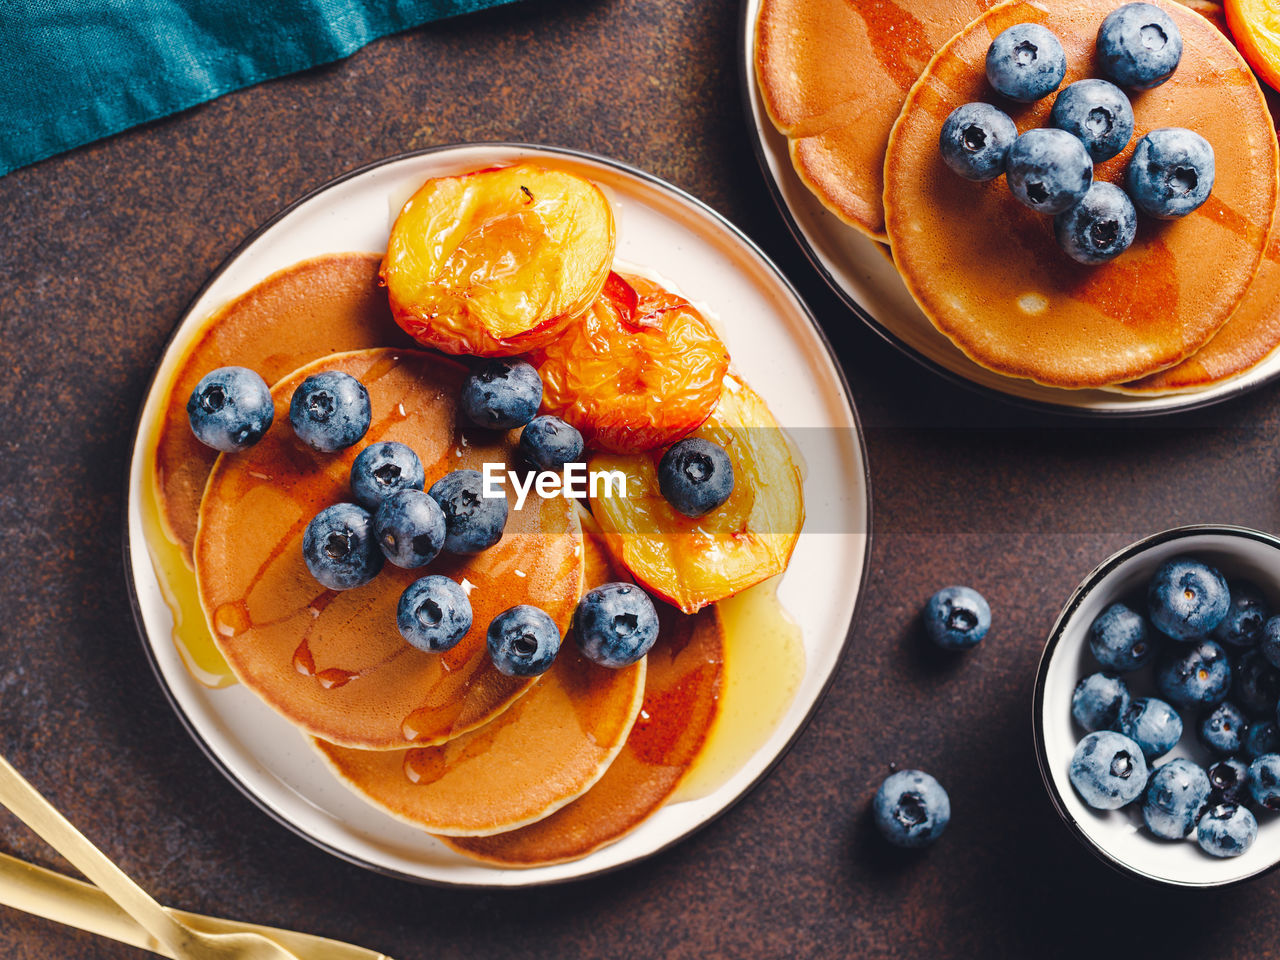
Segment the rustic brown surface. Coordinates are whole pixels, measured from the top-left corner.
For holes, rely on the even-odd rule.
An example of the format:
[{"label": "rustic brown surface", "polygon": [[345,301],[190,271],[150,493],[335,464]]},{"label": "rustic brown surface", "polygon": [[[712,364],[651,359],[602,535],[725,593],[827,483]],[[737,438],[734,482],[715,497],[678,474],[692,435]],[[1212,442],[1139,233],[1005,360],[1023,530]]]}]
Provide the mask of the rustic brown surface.
[{"label": "rustic brown surface", "polygon": [[[737,91],[738,6],[731,0],[532,0],[377,42],[343,63],[261,86],[0,178],[0,507],[1,511],[0,749],[112,857],[164,902],[346,938],[404,958],[854,956],[864,957],[1277,956],[1276,875],[1221,894],[1169,893],[1119,877],[1098,864],[1057,822],[1035,770],[1029,727],[1031,682],[1042,642],[1063,598],[1097,559],[1139,535],[1182,522],[1218,520],[1280,530],[1276,437],[1280,398],[1274,386],[1203,413],[1136,427],[1077,424],[1013,410],[946,384],[894,353],[843,309],[793,248],[754,161]],[[766,782],[720,821],[650,862],[589,883],[507,894],[433,890],[380,877],[323,854],[270,820],[225,781],[188,738],[152,676],[132,626],[119,551],[124,465],[135,412],[169,329],[201,283],[242,237],[283,204],[343,171],[396,151],[463,139],[541,140],[608,153],[669,178],[741,224],[794,278],[836,343],[860,405],[872,461],[877,523],[870,582],[848,658],[809,730]],[[897,856],[871,835],[865,806],[890,761],[930,768],[951,790],[955,820],[941,843],[921,856]],[[931,590],[951,581],[972,582],[991,598],[996,624],[981,650],[944,662],[923,652],[912,619]],[[0,908],[0,957],[110,960],[142,954]],[[58,863],[18,824],[0,817],[0,849],[45,863]]]}]

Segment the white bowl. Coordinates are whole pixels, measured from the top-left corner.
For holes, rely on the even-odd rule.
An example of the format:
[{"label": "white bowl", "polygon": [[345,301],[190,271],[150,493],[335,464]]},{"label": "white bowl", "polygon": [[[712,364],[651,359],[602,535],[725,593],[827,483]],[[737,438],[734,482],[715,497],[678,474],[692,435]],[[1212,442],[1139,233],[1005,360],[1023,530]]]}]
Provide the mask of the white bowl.
[{"label": "white bowl", "polygon": [[[1033,705],[1033,726],[1038,763],[1051,800],[1071,832],[1111,866],[1144,879],[1180,887],[1209,888],[1235,883],[1260,875],[1280,863],[1280,816],[1257,811],[1260,829],[1252,847],[1238,858],[1218,859],[1203,852],[1194,840],[1163,841],[1146,832],[1140,816],[1132,806],[1116,811],[1093,810],[1082,801],[1068,779],[1068,765],[1082,733],[1071,720],[1071,695],[1081,677],[1102,669],[1088,650],[1091,622],[1112,602],[1145,593],[1147,582],[1164,562],[1177,555],[1190,555],[1218,568],[1230,581],[1240,577],[1254,581],[1267,596],[1273,610],[1280,611],[1280,538],[1243,527],[1209,525],[1174,528],[1136,542],[1104,561],[1082,581],[1063,608],[1047,642],[1037,673]],[[1180,755],[1206,767],[1213,760],[1197,738],[1199,716],[1183,710],[1184,733],[1176,748],[1153,763],[1157,767]],[[1154,693],[1151,667],[1124,676],[1135,697]]]}]

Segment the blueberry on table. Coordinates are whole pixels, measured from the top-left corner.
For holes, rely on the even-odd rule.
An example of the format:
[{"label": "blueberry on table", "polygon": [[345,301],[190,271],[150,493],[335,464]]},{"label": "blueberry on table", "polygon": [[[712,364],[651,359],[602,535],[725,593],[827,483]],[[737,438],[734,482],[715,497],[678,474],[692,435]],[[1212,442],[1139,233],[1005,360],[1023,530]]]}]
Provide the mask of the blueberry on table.
[{"label": "blueberry on table", "polygon": [[1253,722],[1247,729],[1243,744],[1243,752],[1251,760],[1269,753],[1280,753],[1280,726],[1273,720]]},{"label": "blueberry on table", "polygon": [[733,465],[727,453],[722,447],[698,437],[690,437],[673,444],[663,455],[658,464],[658,480],[661,493],[674,509],[691,518],[700,517],[722,505],[730,496],[734,487]]},{"label": "blueberry on table", "polygon": [[1262,634],[1263,627],[1270,616],[1269,604],[1256,584],[1249,581],[1240,580],[1228,582],[1229,600],[1227,613],[1212,633],[1215,640],[1234,647],[1251,647],[1257,644]]},{"label": "blueberry on table", "polygon": [[405,444],[393,441],[384,441],[368,445],[357,456],[351,467],[349,481],[352,493],[359,504],[372,512],[390,494],[403,489],[423,490],[425,482],[424,468],[417,454]]},{"label": "blueberry on table", "polygon": [[1257,822],[1252,812],[1243,806],[1223,803],[1208,809],[1200,818],[1197,829],[1197,840],[1202,850],[1213,856],[1224,858],[1239,856],[1249,849],[1257,836]]},{"label": "blueberry on table", "polygon": [[441,508],[445,522],[444,550],[454,554],[476,554],[496,544],[501,538],[508,516],[508,505],[505,496],[487,497],[483,496],[483,476],[476,470],[458,470],[448,474],[433,484],[428,493]]},{"label": "blueberry on table", "polygon": [[1110,605],[1092,622],[1090,633],[1090,649],[1094,657],[1105,669],[1119,673],[1131,672],[1144,666],[1155,657],[1157,649],[1144,618],[1125,604],[1116,602]]},{"label": "blueberry on table", "polygon": [[527,362],[507,359],[492,359],[483,364],[464,381],[461,397],[461,409],[466,418],[477,426],[489,429],[505,430],[523,426],[532,420],[541,404],[543,385],[535,368]]},{"label": "blueberry on table", "polygon": [[1136,236],[1137,214],[1132,202],[1122,189],[1104,181],[1092,182],[1082,200],[1054,217],[1054,231],[1058,246],[1073,260],[1084,265],[1094,265],[1108,262],[1127,250]]},{"label": "blueberry on table", "polygon": [[1096,52],[1102,72],[1120,86],[1138,90],[1146,90],[1164,83],[1175,71],[1182,55],[1183,43],[1179,28],[1165,11],[1150,3],[1130,3],[1116,9],[1105,18],[1099,29],[1096,42]]},{"label": "blueberry on table", "polygon": [[266,433],[274,418],[274,405],[269,389],[261,376],[245,367],[229,366],[213,370],[199,381],[189,398],[186,408],[192,432],[201,443],[223,452],[236,452],[254,445]]},{"label": "blueberry on table", "polygon": [[1177,711],[1166,702],[1157,698],[1139,698],[1131,701],[1122,711],[1114,728],[1137,743],[1147,761],[1152,761],[1169,752],[1180,740],[1183,730],[1183,722]]},{"label": "blueberry on table", "polygon": [[1140,747],[1130,739],[1114,731],[1100,730],[1087,735],[1078,743],[1069,767],[1069,778],[1084,802],[1095,809],[1117,809],[1136,799],[1145,788],[1148,777],[1148,769]]},{"label": "blueberry on table", "polygon": [[561,638],[555,623],[545,611],[530,605],[518,605],[498,614],[489,625],[487,632],[487,647],[491,660],[498,671],[508,676],[527,677],[540,675],[550,668],[560,648]]},{"label": "blueberry on table", "polygon": [[444,652],[455,646],[471,628],[473,615],[471,605],[464,589],[449,577],[431,575],[422,578],[409,585],[403,592],[397,605],[397,627],[407,643],[424,652]]},{"label": "blueberry on table", "polygon": [[1230,702],[1222,702],[1204,717],[1199,727],[1200,741],[1217,756],[1226,757],[1239,753],[1243,748],[1249,724],[1242,710]]},{"label": "blueberry on table", "polygon": [[931,844],[942,834],[950,820],[951,811],[949,795],[934,777],[920,770],[902,770],[889,775],[879,787],[872,804],[873,820],[878,830],[890,844],[904,848],[919,848]]},{"label": "blueberry on table", "polygon": [[1130,705],[1130,694],[1124,681],[1114,674],[1100,672],[1081,678],[1072,695],[1072,717],[1087,732],[1114,728]]},{"label": "blueberry on table", "polygon": [[1250,716],[1274,717],[1280,696],[1280,672],[1268,662],[1257,648],[1245,650],[1232,661],[1232,680],[1231,699]]},{"label": "blueberry on table", "polygon": [[658,637],[659,623],[657,612],[647,593],[633,582],[611,582],[591,589],[582,596],[576,608],[573,625],[579,651],[590,661],[604,667],[621,668],[635,663],[647,654]]},{"label": "blueberry on table", "polygon": [[1055,215],[1071,208],[1085,196],[1092,182],[1093,163],[1081,141],[1067,132],[1052,128],[1034,128],[1021,135],[1009,150],[1006,169],[1006,181],[1015,198],[1034,211],[1048,215]]},{"label": "blueberry on table", "polygon": [[359,505],[339,502],[323,510],[309,522],[304,532],[302,547],[304,561],[312,576],[328,589],[343,590],[355,588],[370,582],[383,567],[384,557],[376,545],[371,515]]},{"label": "blueberry on table", "polygon": [[352,446],[364,436],[371,424],[371,403],[367,389],[356,378],[339,371],[325,371],[306,378],[295,390],[290,402],[290,420],[298,437],[311,448],[320,452],[336,452]]},{"label": "blueberry on table", "polygon": [[1149,583],[1147,596],[1150,620],[1154,626],[1166,635],[1178,640],[1191,640],[1206,636],[1213,631],[1226,616],[1230,601],[1227,583],[1217,570],[1198,560],[1188,557],[1177,557],[1163,564]]},{"label": "blueberry on table", "polygon": [[1258,805],[1271,812],[1280,812],[1280,754],[1270,753],[1257,757],[1249,767],[1248,786],[1249,794]]},{"label": "blueberry on table", "polygon": [[1152,772],[1145,791],[1142,807],[1143,820],[1152,834],[1162,839],[1179,840],[1187,838],[1194,828],[1210,793],[1210,779],[1201,767],[1183,758],[1176,758]]},{"label": "blueberry on table", "polygon": [[558,417],[547,415],[534,417],[522,430],[519,442],[519,448],[522,455],[529,464],[541,470],[561,470],[566,463],[577,462],[582,455],[584,444],[582,434],[574,427]]},{"label": "blueberry on table", "polygon": [[1086,79],[1070,84],[1055,99],[1049,121],[1052,126],[1070,133],[1080,139],[1094,162],[1102,162],[1119,154],[1127,145],[1134,131],[1134,115],[1128,96],[1114,84],[1098,79]]},{"label": "blueberry on table", "polygon": [[401,568],[412,569],[426,565],[440,553],[446,538],[446,524],[443,512],[437,501],[419,489],[401,489],[384,498],[374,514],[374,530],[378,545],[388,561]]},{"label": "blueberry on table", "polygon": [[1004,97],[1023,103],[1029,103],[1040,99],[1057,89],[1065,76],[1066,56],[1060,41],[1052,32],[1039,24],[1021,23],[1010,27],[997,36],[988,49],[985,61],[986,75],[991,86]]},{"label": "blueberry on table", "polygon": [[985,637],[991,625],[991,612],[987,601],[978,591],[966,586],[950,586],[937,591],[927,602],[922,615],[925,632],[935,645],[948,650],[964,650],[973,647]]},{"label": "blueberry on table", "polygon": [[1258,649],[1262,655],[1273,667],[1280,668],[1280,616],[1270,618],[1265,622],[1259,637]]},{"label": "blueberry on table", "polygon": [[1219,803],[1241,803],[1246,796],[1249,774],[1249,766],[1237,758],[1226,758],[1210,766],[1207,772],[1211,787],[1210,803],[1215,805]]},{"label": "blueberry on table", "polygon": [[1008,151],[1018,136],[1016,126],[1009,116],[992,105],[980,101],[961,105],[951,113],[942,126],[939,138],[939,149],[943,161],[954,173],[970,181],[981,182],[995,179],[1004,173]]},{"label": "blueberry on table", "polygon": [[1161,219],[1175,219],[1191,213],[1203,204],[1212,190],[1215,180],[1215,158],[1212,146],[1199,134],[1183,128],[1163,128],[1151,131],[1138,142],[1126,171],[1126,182],[1129,194],[1136,206],[1146,214]]},{"label": "blueberry on table", "polygon": [[1188,708],[1212,707],[1224,701],[1231,686],[1231,668],[1224,648],[1213,640],[1203,640],[1183,645],[1166,653],[1157,662],[1155,674],[1156,687],[1163,697],[1177,706]]}]

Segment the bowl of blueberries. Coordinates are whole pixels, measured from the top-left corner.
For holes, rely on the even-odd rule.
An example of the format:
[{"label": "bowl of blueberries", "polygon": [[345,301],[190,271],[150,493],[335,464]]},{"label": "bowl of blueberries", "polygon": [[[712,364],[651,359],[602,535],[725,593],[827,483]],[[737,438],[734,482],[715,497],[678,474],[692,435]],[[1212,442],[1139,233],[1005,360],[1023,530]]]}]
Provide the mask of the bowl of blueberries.
[{"label": "bowl of blueberries", "polygon": [[1234,526],[1187,526],[1162,532],[1128,546],[1090,572],[1064,605],[1047,642],[1035,681],[1033,723],[1037,759],[1049,796],[1069,829],[1102,859],[1122,871],[1152,881],[1184,887],[1216,887],[1252,878],[1278,865],[1280,855],[1280,538]]}]

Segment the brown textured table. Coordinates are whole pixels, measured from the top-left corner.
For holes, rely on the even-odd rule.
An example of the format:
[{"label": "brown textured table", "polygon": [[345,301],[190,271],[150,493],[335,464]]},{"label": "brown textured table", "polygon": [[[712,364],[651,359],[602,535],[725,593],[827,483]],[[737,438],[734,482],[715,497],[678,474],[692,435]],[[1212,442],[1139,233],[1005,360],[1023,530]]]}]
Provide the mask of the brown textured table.
[{"label": "brown textured table", "polygon": [[[1277,956],[1276,875],[1233,890],[1199,895],[1158,890],[1112,874],[1066,834],[1039,784],[1029,730],[1031,683],[1042,642],[1063,598],[1097,559],[1139,535],[1183,522],[1224,521],[1280,530],[1276,387],[1203,412],[1140,426],[1079,423],[1015,410],[944,383],[894,352],[838,304],[792,245],[754,160],[737,83],[738,6],[731,0],[530,1],[378,41],[344,62],[248,90],[0,178],[0,749],[113,858],[161,900],[192,909],[330,934],[407,958],[856,956],[860,957]],[[757,239],[794,279],[832,338],[851,380],[867,432],[876,505],[870,580],[847,659],[809,729],[768,780],[719,821],[654,860],[588,883],[511,893],[453,892],[389,880],[331,858],[276,824],[225,782],[187,736],[150,673],[130,617],[120,553],[124,463],[136,408],[170,327],[207,276],[241,238],[285,203],[349,168],[404,150],[469,139],[527,139],[603,152],[656,173],[706,200]],[[867,801],[890,761],[929,768],[950,788],[955,818],[944,840],[921,856],[898,856],[877,842],[866,817]],[[922,650],[913,617],[932,589],[957,580],[982,588],[995,610],[991,636],[976,653],[944,662]],[[0,957],[105,959],[143,954],[0,908]],[[19,825],[0,817],[0,849],[65,868]]]}]

